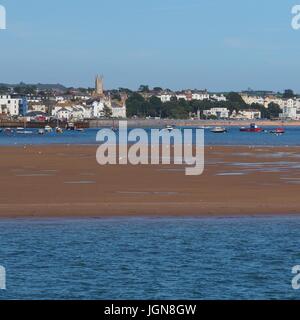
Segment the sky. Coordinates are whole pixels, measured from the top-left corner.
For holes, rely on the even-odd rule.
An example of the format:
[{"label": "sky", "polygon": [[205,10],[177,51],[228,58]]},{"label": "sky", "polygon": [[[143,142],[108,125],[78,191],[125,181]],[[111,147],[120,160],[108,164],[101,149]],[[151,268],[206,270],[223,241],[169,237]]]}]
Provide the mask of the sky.
[{"label": "sky", "polygon": [[93,86],[96,73],[103,74],[105,78],[105,87],[109,89],[121,87],[136,89],[142,84],[173,89],[190,88],[207,89],[211,91],[222,91],[254,89],[281,91],[288,88],[300,93],[300,30],[293,30],[291,26],[292,14],[292,7],[300,2],[295,0],[127,0],[0,0],[0,5],[6,6],[7,30],[0,30],[0,82],[15,83],[22,81],[28,83],[61,83],[68,86]]}]

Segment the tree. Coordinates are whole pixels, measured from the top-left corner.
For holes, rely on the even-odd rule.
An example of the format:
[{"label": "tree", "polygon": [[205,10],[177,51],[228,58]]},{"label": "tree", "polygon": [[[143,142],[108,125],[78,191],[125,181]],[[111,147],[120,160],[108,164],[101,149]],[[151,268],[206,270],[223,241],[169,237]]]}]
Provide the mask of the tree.
[{"label": "tree", "polygon": [[138,93],[134,93],[130,95],[126,102],[127,110],[128,117],[137,116],[144,116],[142,113],[142,109],[141,107],[142,105],[145,101],[144,97],[140,94]]},{"label": "tree", "polygon": [[151,111],[152,109],[152,116],[157,117],[161,117],[162,107],[162,100],[155,96],[152,96],[149,100]]},{"label": "tree", "polygon": [[160,87],[154,87],[153,90],[154,91],[159,93],[163,91],[164,90]]},{"label": "tree", "polygon": [[295,95],[293,91],[294,90],[288,89],[287,88],[284,92],[283,97],[284,99],[288,99],[296,97],[295,96]]},{"label": "tree", "polygon": [[270,118],[278,118],[280,113],[282,112],[282,111],[279,105],[275,103],[271,102],[268,106],[268,110]]},{"label": "tree", "polygon": [[3,95],[8,93],[9,91],[9,89],[5,86],[0,86],[0,94],[4,94]]},{"label": "tree", "polygon": [[147,93],[150,92],[149,86],[147,85],[140,85],[139,90],[138,91],[143,93]]},{"label": "tree", "polygon": [[227,94],[227,99],[229,102],[238,103],[242,105],[246,104],[245,103],[241,96],[239,96],[241,95],[235,92],[231,92]]},{"label": "tree", "polygon": [[118,91],[119,89],[119,92],[124,93],[128,94],[126,95],[132,94],[132,90],[131,90],[127,88],[119,87]]}]

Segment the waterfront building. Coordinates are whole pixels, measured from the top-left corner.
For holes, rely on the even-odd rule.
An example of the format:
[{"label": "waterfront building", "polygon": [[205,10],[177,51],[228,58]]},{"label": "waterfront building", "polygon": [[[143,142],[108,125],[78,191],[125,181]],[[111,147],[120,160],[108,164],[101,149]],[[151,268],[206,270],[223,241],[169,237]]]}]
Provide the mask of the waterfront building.
[{"label": "waterfront building", "polygon": [[12,116],[17,116],[19,115],[20,107],[21,102],[22,104],[22,99],[17,99],[13,98],[9,95],[0,95],[0,114],[6,114]]},{"label": "waterfront building", "polygon": [[203,113],[206,117],[214,116],[218,118],[219,119],[225,119],[229,118],[229,110],[226,108],[212,108],[208,110],[204,110]]},{"label": "waterfront building", "polygon": [[243,110],[239,111],[238,116],[236,117],[249,120],[261,119],[261,111],[254,109],[245,109],[247,110]]},{"label": "waterfront building", "polygon": [[284,120],[299,120],[300,118],[300,111],[297,107],[289,105],[287,105],[283,107],[283,112],[280,114],[279,115],[280,118]]}]

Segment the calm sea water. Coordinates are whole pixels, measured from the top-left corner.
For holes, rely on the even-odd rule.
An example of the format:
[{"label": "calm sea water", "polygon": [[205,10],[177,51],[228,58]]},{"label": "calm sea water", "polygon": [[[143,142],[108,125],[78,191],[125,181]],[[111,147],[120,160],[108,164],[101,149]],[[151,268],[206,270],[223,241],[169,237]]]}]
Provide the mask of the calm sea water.
[{"label": "calm sea water", "polygon": [[291,284],[292,277],[291,268],[300,262],[300,217],[249,217],[245,218],[130,218],[99,219],[0,220],[0,264],[6,267],[7,275],[7,291],[0,291],[0,299],[165,299],[300,299],[300,291],[293,290]]},{"label": "calm sea water", "polygon": [[[284,135],[278,136],[268,133],[241,133],[238,127],[228,127],[229,132],[225,134],[215,134],[210,132],[210,130],[205,130],[205,145],[256,145],[277,146],[281,145],[298,146],[300,145],[300,127],[290,127],[286,128],[286,132]],[[62,134],[58,134],[52,133],[44,135],[38,135],[37,130],[33,129],[33,134],[27,135],[22,135],[18,134],[8,135],[4,133],[0,133],[0,145],[7,145],[44,144],[96,144],[96,136],[99,129],[88,129],[83,132],[71,131],[67,131]],[[274,129],[274,127],[265,127],[266,130]],[[149,134],[150,130],[146,129]]]}]

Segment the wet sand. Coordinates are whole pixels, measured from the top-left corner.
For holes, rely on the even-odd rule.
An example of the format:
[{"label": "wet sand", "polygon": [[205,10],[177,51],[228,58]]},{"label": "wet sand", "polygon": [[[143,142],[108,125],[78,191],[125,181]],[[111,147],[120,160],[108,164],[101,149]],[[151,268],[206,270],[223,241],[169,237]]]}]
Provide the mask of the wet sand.
[{"label": "wet sand", "polygon": [[1,152],[0,163],[1,170],[0,191],[0,217],[64,217],[71,216],[76,217],[135,216],[151,215],[155,216],[172,215],[210,216],[288,214],[300,214],[300,147],[207,147],[205,153],[205,172],[200,176],[185,176],[184,166],[172,165],[146,166],[99,166],[96,161],[96,146],[55,146],[0,147]]}]

